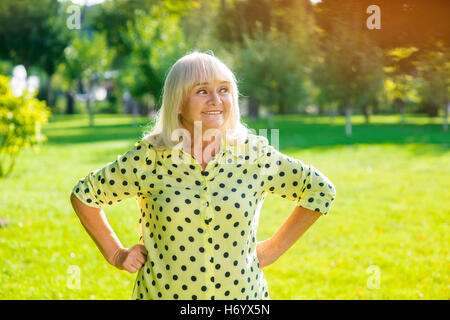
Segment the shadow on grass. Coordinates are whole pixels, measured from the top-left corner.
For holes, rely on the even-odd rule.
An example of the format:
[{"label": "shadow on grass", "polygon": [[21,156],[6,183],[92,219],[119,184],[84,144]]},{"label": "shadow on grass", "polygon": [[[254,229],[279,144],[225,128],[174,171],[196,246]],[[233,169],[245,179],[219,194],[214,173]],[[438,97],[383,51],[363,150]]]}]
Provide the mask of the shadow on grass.
[{"label": "shadow on grass", "polygon": [[101,125],[96,125],[95,127],[83,126],[72,126],[74,127],[48,129],[44,130],[44,134],[48,137],[48,144],[58,145],[63,144],[92,143],[120,140],[139,140],[143,133],[149,129],[148,122],[138,123],[136,127],[131,124]]},{"label": "shadow on grass", "polygon": [[[303,123],[299,121],[276,121],[275,126],[279,131],[279,139],[278,148],[282,150],[294,148],[298,150],[321,147],[333,147],[349,145],[370,144],[427,144],[433,144],[434,148],[427,148],[431,153],[443,153],[448,151],[450,139],[450,134],[442,131],[442,125],[436,124],[409,124],[401,125],[396,123],[388,124],[375,123],[371,124],[353,124],[352,136],[348,137],[345,134],[345,127],[341,124],[309,123]],[[87,143],[93,143],[120,140],[138,141],[145,131],[149,130],[149,119],[141,119],[135,127],[130,123],[114,124],[98,124],[94,127],[76,125],[52,128],[51,126],[44,131],[48,138],[47,144],[53,145]],[[265,134],[259,129],[267,129],[268,139],[271,144],[276,145],[270,136],[270,130],[265,119],[254,122],[249,122],[248,127],[256,130],[256,134]],[[418,154],[425,150],[417,150]]]}]

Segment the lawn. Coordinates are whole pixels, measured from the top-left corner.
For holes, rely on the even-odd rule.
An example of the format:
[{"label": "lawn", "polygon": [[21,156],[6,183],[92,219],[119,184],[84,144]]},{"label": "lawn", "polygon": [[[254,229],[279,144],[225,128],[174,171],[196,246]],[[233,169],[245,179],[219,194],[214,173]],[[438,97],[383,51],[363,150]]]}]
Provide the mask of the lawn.
[{"label": "lawn", "polygon": [[[281,151],[316,167],[333,182],[337,190],[337,196],[329,215],[321,217],[278,261],[264,269],[272,299],[450,299],[449,219],[450,215],[450,133],[442,133],[442,119],[408,116],[406,125],[399,126],[400,116],[374,116],[370,124],[365,124],[362,116],[353,116],[353,137],[345,137],[344,117],[329,118],[296,115],[275,118],[275,127],[279,129],[279,147]],[[0,180],[0,217],[11,220],[6,228],[0,228],[0,299],[130,299],[135,276],[108,265],[80,223],[70,204],[69,197],[73,185],[89,172],[106,164],[128,149],[141,135],[148,120],[141,117],[138,126],[133,126],[131,118],[120,115],[98,115],[95,128],[89,128],[87,117],[81,116],[59,116],[51,118],[44,131],[49,140],[38,149],[26,149],[19,155],[15,170],[9,178]],[[138,242],[138,211],[136,201],[129,199],[104,210],[113,228],[124,246],[131,246]],[[270,237],[290,214],[296,204],[268,194],[263,207],[258,232],[258,241]],[[257,129],[267,128],[267,121],[249,122],[249,127]]]}]

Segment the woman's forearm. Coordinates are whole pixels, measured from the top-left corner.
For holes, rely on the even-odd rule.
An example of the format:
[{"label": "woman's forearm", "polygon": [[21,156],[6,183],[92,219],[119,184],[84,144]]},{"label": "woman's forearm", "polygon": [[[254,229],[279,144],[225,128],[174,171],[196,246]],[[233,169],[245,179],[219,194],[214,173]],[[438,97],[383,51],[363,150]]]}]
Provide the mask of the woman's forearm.
[{"label": "woman's forearm", "polygon": [[289,249],[308,229],[321,215],[321,213],[317,212],[301,207],[296,206],[292,213],[289,217],[269,240],[270,246],[276,257],[277,258]]},{"label": "woman's forearm", "polygon": [[116,235],[110,226],[102,209],[88,206],[83,203],[72,193],[70,199],[73,207],[83,226],[95,243],[107,261],[112,265],[116,265],[116,259],[118,254],[123,247]]}]

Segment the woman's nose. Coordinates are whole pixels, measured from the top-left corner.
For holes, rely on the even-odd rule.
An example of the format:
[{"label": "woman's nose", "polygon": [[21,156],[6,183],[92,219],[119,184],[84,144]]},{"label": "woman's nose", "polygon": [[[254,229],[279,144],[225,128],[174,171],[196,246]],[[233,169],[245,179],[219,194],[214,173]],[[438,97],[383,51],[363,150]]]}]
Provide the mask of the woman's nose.
[{"label": "woman's nose", "polygon": [[220,98],[218,94],[214,92],[213,92],[210,97],[210,103],[214,105],[220,104]]}]

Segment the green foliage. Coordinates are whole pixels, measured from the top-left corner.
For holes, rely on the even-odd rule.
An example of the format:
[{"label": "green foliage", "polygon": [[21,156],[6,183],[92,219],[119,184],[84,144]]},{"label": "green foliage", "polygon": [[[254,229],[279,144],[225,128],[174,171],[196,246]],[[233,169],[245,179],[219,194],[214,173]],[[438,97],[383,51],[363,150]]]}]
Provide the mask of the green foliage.
[{"label": "green foliage", "polygon": [[438,46],[438,50],[427,52],[423,58],[416,63],[417,68],[421,77],[424,81],[422,83],[421,93],[424,100],[430,101],[436,105],[446,108],[450,101],[450,51],[442,43]]},{"label": "green foliage", "polygon": [[161,7],[172,15],[182,15],[187,9],[199,6],[198,1],[170,0],[116,0],[114,1],[106,1],[99,6],[99,10],[93,13],[90,24],[93,29],[99,32],[105,32],[108,41],[108,45],[115,48],[117,52],[116,61],[117,65],[121,65],[124,59],[131,53],[132,49],[133,43],[129,41],[128,35],[128,24],[135,25],[139,23],[136,19],[142,14],[149,15],[154,5]]},{"label": "green foliage", "polygon": [[215,27],[218,38],[224,42],[224,45],[235,44],[241,44],[245,41],[245,37],[253,38],[261,33],[261,28],[264,33],[270,30],[271,26],[275,27],[272,17],[273,8],[276,7],[276,2],[268,0],[260,0],[256,1],[252,0],[246,0],[242,1],[229,1],[225,4],[225,1],[222,2],[224,6],[219,10]]},{"label": "green foliage", "polygon": [[56,0],[40,0],[36,1],[16,0],[5,0],[0,2],[0,57],[11,60],[15,64],[23,64],[27,69],[31,66],[39,66],[49,75],[53,74],[57,65],[63,58],[63,51],[70,41],[70,34],[65,25],[64,15],[61,4]]},{"label": "green foliage", "polygon": [[12,74],[13,66],[11,62],[6,60],[0,60],[0,75]]},{"label": "green foliage", "polygon": [[78,34],[73,40],[70,46],[65,49],[65,55],[67,70],[67,76],[73,79],[75,77],[80,76],[83,80],[88,81],[95,75],[99,75],[108,69],[115,54],[113,49],[108,48],[105,35],[100,33],[94,33],[92,38],[85,34]]},{"label": "green foliage", "polygon": [[244,35],[244,43],[242,48],[238,49],[238,57],[237,72],[241,82],[240,87],[242,93],[260,101],[264,105],[273,108],[280,113],[284,113],[290,109],[296,107],[304,96],[305,92],[303,84],[304,80],[301,66],[298,62],[296,52],[285,35],[274,29],[266,33],[261,32],[252,39]]},{"label": "green foliage", "polygon": [[[225,46],[223,41],[216,36],[216,31],[214,27],[217,23],[217,21],[220,11],[220,1],[201,0],[201,1],[192,1],[193,6],[187,10],[181,17],[180,21],[180,25],[183,31],[188,47],[197,49],[200,51],[212,50],[217,56],[223,56],[227,48]],[[206,29],[205,26],[209,26]]]},{"label": "green foliage", "polygon": [[53,98],[51,86],[51,77],[55,72],[58,65],[63,59],[64,55],[64,49],[70,42],[71,34],[65,24],[65,15],[63,11],[63,5],[57,0],[38,0],[34,1],[22,0],[2,0],[0,4],[0,58],[8,59],[14,64],[23,64],[28,70],[31,67],[41,68],[46,73],[46,78],[45,98],[49,106],[53,105]]},{"label": "green foliage", "polygon": [[417,94],[417,81],[413,76],[405,74],[400,74],[398,75],[388,76],[385,80],[384,86],[387,100],[391,105],[396,103],[397,101],[401,101],[402,103],[413,102],[417,102],[419,98]]},{"label": "green foliage", "polygon": [[[13,170],[16,158],[19,152],[25,147],[33,146],[45,141],[46,137],[41,134],[41,127],[47,120],[50,115],[50,110],[47,108],[45,103],[27,95],[27,93],[19,97],[14,97],[9,86],[10,77],[0,76],[0,177],[7,176]],[[5,164],[8,160],[9,164]]]},{"label": "green foliage", "polygon": [[79,77],[84,90],[87,95],[87,107],[90,117],[90,125],[94,126],[94,112],[93,107],[91,104],[91,95],[94,85],[102,78],[103,74],[110,66],[116,52],[112,49],[108,48],[107,42],[105,34],[96,32],[90,37],[89,35],[80,33],[73,40],[70,46],[65,49],[65,56],[66,64],[63,70],[67,79],[71,79],[72,81]]},{"label": "green foliage", "polygon": [[343,25],[339,29],[323,37],[322,48],[321,54],[317,58],[315,62],[315,70],[313,77],[316,84],[322,91],[321,100],[329,104],[336,103],[345,107],[352,107],[361,108],[369,104],[373,104],[382,88],[383,80],[383,68],[382,53],[368,38],[361,34],[355,33],[349,26]]},{"label": "green foliage", "polygon": [[388,65],[383,68],[388,77],[385,79],[384,88],[388,103],[396,107],[399,106],[402,108],[410,102],[418,102],[419,100],[417,93],[417,79],[409,73],[411,68],[407,65],[412,63],[410,61],[413,54],[419,50],[415,47],[398,47],[387,51],[386,55],[389,59]]},{"label": "green foliage", "polygon": [[163,7],[154,5],[149,15],[142,11],[136,13],[135,23],[129,22],[127,28],[128,32],[127,37],[128,45],[132,50],[126,61],[125,67],[120,75],[122,87],[128,89],[132,95],[137,98],[142,98],[145,94],[150,94],[154,97],[156,101],[160,98],[166,73],[176,60],[186,53],[187,48],[183,32],[179,26],[180,16],[171,13]]}]

